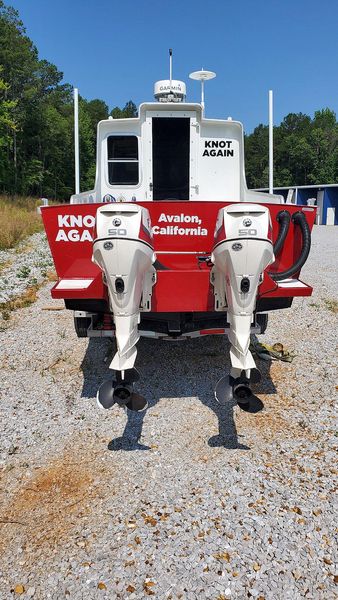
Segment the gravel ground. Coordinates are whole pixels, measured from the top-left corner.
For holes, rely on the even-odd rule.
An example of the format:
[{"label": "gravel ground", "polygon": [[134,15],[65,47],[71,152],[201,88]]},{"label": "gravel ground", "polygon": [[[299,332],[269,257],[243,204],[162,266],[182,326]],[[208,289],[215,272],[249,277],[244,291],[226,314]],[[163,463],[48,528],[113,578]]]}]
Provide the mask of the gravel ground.
[{"label": "gravel ground", "polygon": [[49,271],[54,268],[47,241],[44,233],[36,233],[16,246],[15,249],[5,250],[0,251],[0,303],[6,302],[21,294],[30,286],[40,284],[44,281]]},{"label": "gravel ground", "polygon": [[338,576],[335,567],[335,513],[337,426],[334,399],[337,387],[336,359],[337,317],[330,302],[337,297],[337,268],[338,228],[315,227],[312,252],[301,276],[315,287],[313,298],[295,300],[292,308],[271,315],[267,332],[260,340],[269,343],[280,341],[298,354],[292,364],[259,361],[266,380],[256,388],[258,399],[248,413],[231,404],[221,408],[214,400],[213,387],[229,366],[227,340],[208,338],[177,343],[140,340],[137,364],[143,374],[138,390],[148,398],[150,406],[145,415],[125,414],[120,408],[100,412],[94,399],[98,385],[108,376],[108,363],[114,349],[109,341],[76,339],[70,311],[49,312],[42,309],[55,303],[49,298],[49,286],[42,287],[36,304],[16,312],[2,334],[1,357],[2,373],[0,483],[0,599],[5,600],[18,596],[41,599],[139,599],[151,596],[160,599],[263,600],[334,599]]}]

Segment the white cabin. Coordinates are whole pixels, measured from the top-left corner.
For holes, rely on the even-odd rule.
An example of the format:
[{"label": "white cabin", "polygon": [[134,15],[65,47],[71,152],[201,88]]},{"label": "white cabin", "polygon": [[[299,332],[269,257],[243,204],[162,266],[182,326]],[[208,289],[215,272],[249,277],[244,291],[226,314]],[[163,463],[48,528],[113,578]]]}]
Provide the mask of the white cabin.
[{"label": "white cabin", "polygon": [[176,86],[174,94],[159,94],[163,81],[155,83],[155,94],[159,101],[141,104],[138,118],[103,120],[98,125],[96,174],[95,189],[72,196],[71,203],[132,202],[140,202],[168,200],[186,201],[263,202],[281,203],[283,197],[248,190],[245,177],[243,127],[241,123],[230,118],[223,120],[204,118],[203,104],[183,102],[185,95],[178,84],[182,83],[185,93],[185,83],[172,81]]}]

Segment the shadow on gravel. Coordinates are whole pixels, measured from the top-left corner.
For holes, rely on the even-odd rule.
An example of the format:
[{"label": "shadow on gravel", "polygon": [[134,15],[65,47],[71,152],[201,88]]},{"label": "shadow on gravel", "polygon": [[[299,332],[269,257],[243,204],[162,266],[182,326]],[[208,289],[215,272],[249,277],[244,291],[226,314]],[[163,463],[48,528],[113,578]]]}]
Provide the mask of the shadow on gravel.
[{"label": "shadow on gravel", "polygon": [[[149,408],[154,407],[161,398],[181,398],[183,403],[185,398],[196,397],[218,417],[219,433],[209,439],[208,444],[212,447],[223,447],[229,449],[250,449],[239,441],[234,418],[234,408],[237,402],[231,401],[222,407],[214,398],[214,388],[218,380],[230,370],[228,339],[211,337],[174,342],[158,341],[141,338],[138,344],[138,354],[136,365],[141,375],[140,381],[136,384],[137,391],[147,398]],[[82,397],[92,399],[101,383],[112,376],[108,367],[116,348],[110,340],[89,339],[86,353],[81,366],[84,378],[82,393]],[[127,410],[127,422],[122,436],[112,440],[108,446],[109,450],[118,451],[150,450],[149,446],[144,445],[139,442],[142,433],[143,421],[148,411],[137,413]],[[276,392],[269,375],[269,363],[259,364],[263,378],[259,386],[259,391],[266,394]],[[249,405],[240,408],[253,415],[262,410],[265,405],[254,395]]]},{"label": "shadow on gravel", "polygon": [[139,442],[142,433],[143,421],[147,411],[146,410],[140,413],[127,410],[127,422],[122,436],[111,440],[108,445],[108,449],[112,451],[125,450],[123,451],[146,450],[150,450],[151,446],[144,445]]}]

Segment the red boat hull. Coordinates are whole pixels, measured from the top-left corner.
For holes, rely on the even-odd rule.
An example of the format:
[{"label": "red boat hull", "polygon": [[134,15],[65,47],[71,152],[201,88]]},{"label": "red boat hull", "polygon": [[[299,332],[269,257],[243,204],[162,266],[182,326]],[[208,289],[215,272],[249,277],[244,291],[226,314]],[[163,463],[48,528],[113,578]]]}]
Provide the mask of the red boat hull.
[{"label": "red boat hull", "polygon": [[[194,201],[180,202],[163,201],[143,203],[150,213],[154,234],[154,246],[157,257],[157,281],[153,288],[151,313],[214,312],[214,300],[213,287],[210,282],[210,272],[211,266],[207,258],[211,254],[214,243],[214,232],[218,211],[231,203]],[[47,236],[59,280],[52,289],[52,297],[68,300],[108,300],[100,269],[91,261],[94,218],[99,204],[65,204],[42,208],[42,215]],[[258,299],[269,298],[291,298],[297,296],[311,296],[312,288],[297,279],[297,274],[292,280],[277,283],[265,272],[264,280],[259,288]],[[284,271],[293,265],[301,250],[301,232],[291,221],[289,231],[283,247],[276,261],[268,270],[272,271]],[[311,207],[280,204],[264,204],[270,211],[273,230],[273,241],[277,239],[279,227],[276,217],[281,210],[287,210],[292,214],[298,211],[303,211],[311,230],[315,220],[315,209]]]}]

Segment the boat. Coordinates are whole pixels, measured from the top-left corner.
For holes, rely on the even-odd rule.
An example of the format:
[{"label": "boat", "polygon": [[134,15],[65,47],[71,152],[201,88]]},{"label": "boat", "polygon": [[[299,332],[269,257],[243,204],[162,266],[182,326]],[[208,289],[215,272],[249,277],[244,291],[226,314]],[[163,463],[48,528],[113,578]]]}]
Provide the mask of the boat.
[{"label": "boat", "polygon": [[111,377],[100,386],[97,395],[98,406],[108,409],[116,404],[134,411],[143,411],[148,401],[135,390],[140,375],[137,369],[137,344],[140,336],[161,340],[228,335],[231,367],[214,389],[216,398],[220,403],[231,401],[246,405],[253,396],[252,385],[262,378],[250,349],[250,335],[264,333],[270,311],[290,308],[295,297],[312,295],[312,287],[300,279],[300,273],[309,253],[316,208],[286,203],[280,195],[248,190],[245,177],[243,125],[232,118],[214,119],[205,117],[204,83],[216,75],[210,71],[196,71],[189,76],[202,84],[202,95],[200,103],[186,101],[186,83],[173,79],[171,68],[169,79],[156,82],[154,88],[155,101],[140,104],[137,118],[109,119],[98,122],[96,179],[94,190],[73,194],[69,203],[41,208],[42,216],[58,279],[51,291],[52,298],[64,300],[66,308],[74,312],[74,324],[78,337],[111,337],[116,339],[116,352],[110,365]]}]

